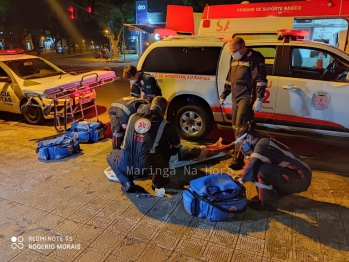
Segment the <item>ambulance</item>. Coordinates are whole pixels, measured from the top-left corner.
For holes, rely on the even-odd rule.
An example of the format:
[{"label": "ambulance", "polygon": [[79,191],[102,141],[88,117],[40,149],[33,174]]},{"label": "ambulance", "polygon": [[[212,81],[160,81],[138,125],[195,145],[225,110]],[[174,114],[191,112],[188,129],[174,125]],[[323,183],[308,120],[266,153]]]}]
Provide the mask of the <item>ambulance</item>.
[{"label": "ambulance", "polygon": [[0,50],[0,111],[18,114],[22,114],[29,124],[41,124],[46,119],[55,119],[55,127],[60,125],[59,121],[60,117],[74,116],[74,113],[81,112],[89,108],[96,108],[96,94],[94,88],[101,85],[111,82],[115,80],[115,71],[95,71],[79,74],[68,73],[59,68],[45,59],[35,56],[24,54],[22,49]]},{"label": "ambulance", "polygon": [[[268,85],[263,102],[262,112],[255,114],[255,118],[259,125],[272,129],[307,132],[326,135],[349,136],[349,112],[348,108],[349,94],[349,55],[341,50],[330,45],[314,41],[298,40],[297,35],[304,36],[304,31],[283,30],[278,33],[287,37],[268,39],[255,39],[246,41],[247,46],[262,53],[266,59]],[[211,130],[215,123],[221,128],[231,127],[232,111],[231,94],[226,98],[224,107],[219,104],[219,97],[222,93],[227,74],[230,68],[231,58],[227,42],[223,39],[212,36],[193,36],[172,36],[153,44],[148,47],[138,62],[138,69],[151,74],[157,79],[164,95],[169,101],[167,119],[174,123],[181,137],[190,140],[202,140]]]},{"label": "ambulance", "polygon": [[[263,102],[262,112],[255,114],[255,119],[260,127],[279,131],[296,132],[345,137],[349,137],[349,112],[347,104],[349,100],[349,56],[345,51],[347,47],[347,33],[349,13],[349,0],[319,0],[311,1],[283,2],[205,6],[198,29],[199,35],[195,35],[194,21],[189,19],[193,15],[191,7],[183,6],[168,6],[166,28],[179,33],[168,37],[149,46],[138,62],[138,69],[151,74],[157,79],[164,95],[169,101],[167,119],[174,123],[181,137],[190,140],[203,140],[215,124],[221,129],[231,128],[232,110],[231,94],[226,98],[224,107],[219,104],[219,97],[222,93],[231,61],[227,42],[235,35],[243,37],[248,47],[262,53],[266,59],[268,85]],[[179,35],[184,31],[188,35]],[[179,12],[181,19],[177,20]],[[162,29],[156,32],[161,34]]]}]

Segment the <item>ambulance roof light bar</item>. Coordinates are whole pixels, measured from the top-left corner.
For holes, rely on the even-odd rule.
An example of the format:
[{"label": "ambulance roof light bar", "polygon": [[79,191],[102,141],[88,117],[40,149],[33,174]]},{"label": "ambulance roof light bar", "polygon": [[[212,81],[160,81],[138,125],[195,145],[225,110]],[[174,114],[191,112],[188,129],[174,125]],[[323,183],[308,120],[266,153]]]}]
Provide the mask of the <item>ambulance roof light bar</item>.
[{"label": "ambulance roof light bar", "polygon": [[24,50],[20,48],[16,48],[14,49],[10,49],[0,50],[0,55],[11,55],[20,54],[24,54]]},{"label": "ambulance roof light bar", "polygon": [[309,31],[305,30],[294,30],[286,29],[282,29],[277,31],[278,36],[278,40],[282,40],[286,43],[289,43],[290,40],[304,39],[304,37],[309,35]]}]

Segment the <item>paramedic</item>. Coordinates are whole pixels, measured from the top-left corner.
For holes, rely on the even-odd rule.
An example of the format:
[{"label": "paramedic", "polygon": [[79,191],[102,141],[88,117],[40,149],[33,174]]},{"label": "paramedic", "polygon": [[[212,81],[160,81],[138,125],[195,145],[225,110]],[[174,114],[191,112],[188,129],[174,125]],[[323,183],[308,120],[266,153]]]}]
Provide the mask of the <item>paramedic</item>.
[{"label": "paramedic", "polygon": [[241,143],[241,150],[245,156],[249,156],[248,161],[245,166],[241,178],[238,180],[242,183],[249,181],[254,182],[256,186],[258,194],[258,201],[252,201],[248,204],[250,208],[257,210],[276,211],[279,199],[285,196],[305,191],[310,187],[312,176],[312,171],[302,159],[285,145],[272,138],[263,137],[255,131],[253,122],[251,121],[241,127],[241,134],[246,136]]},{"label": "paramedic", "polygon": [[[232,59],[231,66],[226,80],[224,89],[220,97],[220,104],[224,106],[224,101],[229,94],[232,93],[232,127],[234,131],[235,138],[240,136],[240,127],[245,123],[253,119],[254,113],[262,110],[262,102],[267,84],[265,64],[265,58],[260,52],[247,48],[243,39],[239,37],[233,37],[229,43],[229,48]],[[241,154],[239,146],[237,145],[234,150],[232,163],[228,166],[234,170],[240,170],[244,167],[243,155]]]},{"label": "paramedic", "polygon": [[168,184],[170,180],[168,172],[169,168],[169,161],[171,156],[177,154],[180,144],[180,140],[175,128],[167,121],[163,117],[167,108],[167,101],[164,97],[157,96],[152,101],[149,111],[144,113],[136,113],[131,116],[128,123],[125,134],[125,138],[120,150],[114,150],[107,156],[107,160],[111,168],[127,193],[136,192],[138,188],[133,182],[133,176],[141,176],[152,175],[153,189],[163,187]]},{"label": "paramedic", "polygon": [[140,97],[142,92],[144,93],[143,98],[148,100],[150,102],[156,96],[162,96],[161,88],[158,84],[157,80],[152,76],[141,71],[137,71],[136,67],[132,65],[128,65],[124,67],[123,74],[123,78],[130,81],[131,83],[131,95],[138,97]]},{"label": "paramedic", "polygon": [[133,114],[137,112],[138,108],[142,105],[148,104],[147,100],[141,98],[137,98],[134,96],[127,96],[129,97],[124,97],[117,100],[112,103],[110,108],[108,112],[110,121],[111,130],[113,135],[112,144],[112,149],[120,149],[121,144],[123,140],[124,134],[127,124],[129,117]]}]

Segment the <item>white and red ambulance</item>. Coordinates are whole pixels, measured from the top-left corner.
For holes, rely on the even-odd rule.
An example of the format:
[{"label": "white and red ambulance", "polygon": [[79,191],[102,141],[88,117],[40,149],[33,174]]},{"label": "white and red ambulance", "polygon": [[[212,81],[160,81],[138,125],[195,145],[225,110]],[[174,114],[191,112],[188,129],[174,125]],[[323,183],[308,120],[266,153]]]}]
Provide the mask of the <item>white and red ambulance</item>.
[{"label": "white and red ambulance", "polygon": [[[349,112],[347,104],[349,100],[349,84],[347,75],[349,71],[349,55],[343,51],[347,49],[347,37],[349,14],[349,0],[311,0],[305,1],[218,5],[205,7],[199,25],[199,35],[178,35],[166,38],[149,46],[139,61],[138,68],[155,76],[161,86],[164,96],[170,101],[167,116],[176,126],[182,137],[191,140],[200,140],[210,132],[215,121],[221,129],[231,126],[232,107],[230,95],[225,101],[225,107],[219,105],[219,97],[222,92],[231,61],[227,42],[234,34],[243,37],[246,41],[247,46],[262,53],[265,57],[268,76],[268,88],[264,99],[262,112],[256,114],[255,118],[260,126],[280,130],[297,131],[340,136],[349,136]],[[195,30],[192,8],[187,6],[168,6],[166,27],[180,34],[184,32],[194,34]],[[295,36],[289,41],[277,40],[279,34],[289,34]],[[278,33],[278,29],[287,28]],[[297,29],[299,31],[287,31]]]},{"label": "white and red ambulance", "polygon": [[[348,74],[349,70],[349,55],[341,50],[330,45],[314,41],[300,40],[293,40],[285,41],[276,39],[258,39],[246,41],[247,46],[262,53],[266,59],[268,86],[264,100],[262,112],[256,114],[255,117],[259,124],[271,128],[282,129],[343,136],[349,136],[349,112],[348,108],[349,94]],[[170,37],[149,46],[139,61],[137,68],[153,75],[158,81],[164,95],[170,102],[167,114],[167,118],[175,124],[182,137],[191,140],[199,140],[205,137],[211,130],[215,121],[221,128],[231,125],[232,107],[230,95],[225,101],[225,107],[219,105],[219,97],[223,90],[226,77],[230,67],[231,59],[227,42],[219,38],[211,36],[194,36],[178,36]],[[287,32],[282,34],[298,34],[292,31]]]}]

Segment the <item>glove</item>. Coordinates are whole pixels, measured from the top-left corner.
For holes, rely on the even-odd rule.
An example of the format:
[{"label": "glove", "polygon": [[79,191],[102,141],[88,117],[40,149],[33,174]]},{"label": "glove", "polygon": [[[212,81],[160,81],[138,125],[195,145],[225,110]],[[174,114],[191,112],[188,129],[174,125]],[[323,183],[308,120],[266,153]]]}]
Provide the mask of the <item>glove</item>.
[{"label": "glove", "polygon": [[253,112],[260,112],[262,108],[262,101],[258,99],[254,102],[252,109],[255,111]]},{"label": "glove", "polygon": [[221,105],[225,105],[224,104],[225,99],[221,98],[219,100],[219,104]]}]

